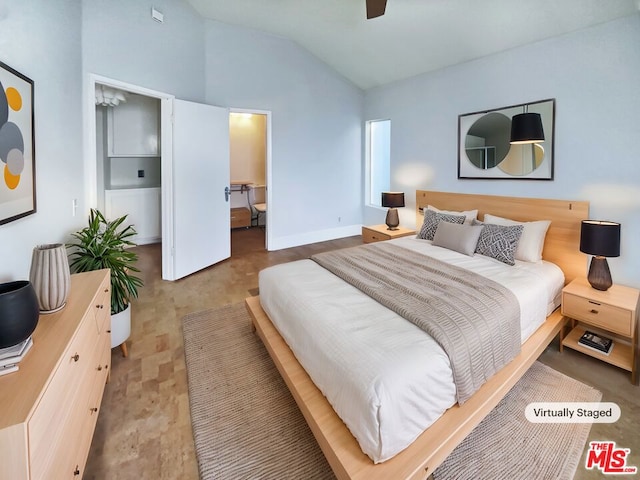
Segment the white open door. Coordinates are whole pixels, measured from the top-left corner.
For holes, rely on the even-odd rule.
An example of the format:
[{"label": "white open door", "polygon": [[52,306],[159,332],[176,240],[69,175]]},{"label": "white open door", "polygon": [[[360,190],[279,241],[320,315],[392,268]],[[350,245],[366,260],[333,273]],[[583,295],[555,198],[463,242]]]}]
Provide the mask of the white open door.
[{"label": "white open door", "polygon": [[229,109],[184,101],[175,99],[173,103],[173,136],[172,201],[173,273],[169,279],[176,280],[230,257],[230,205],[225,191],[229,185],[230,168],[229,149]]}]

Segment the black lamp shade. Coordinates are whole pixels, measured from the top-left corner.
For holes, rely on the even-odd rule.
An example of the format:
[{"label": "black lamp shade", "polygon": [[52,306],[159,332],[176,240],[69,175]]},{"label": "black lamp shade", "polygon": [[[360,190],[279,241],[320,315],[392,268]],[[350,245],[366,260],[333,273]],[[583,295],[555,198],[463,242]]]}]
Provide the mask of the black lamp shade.
[{"label": "black lamp shade", "polygon": [[539,143],[545,140],[542,122],[540,114],[536,113],[521,113],[513,116],[511,122],[511,132],[510,143],[513,144]]},{"label": "black lamp shade", "polygon": [[404,197],[404,192],[382,192],[382,207],[397,208],[405,206]]},{"label": "black lamp shade", "polygon": [[615,222],[592,220],[584,220],[581,224],[580,251],[587,254],[605,257],[616,257],[620,256],[620,224]]}]

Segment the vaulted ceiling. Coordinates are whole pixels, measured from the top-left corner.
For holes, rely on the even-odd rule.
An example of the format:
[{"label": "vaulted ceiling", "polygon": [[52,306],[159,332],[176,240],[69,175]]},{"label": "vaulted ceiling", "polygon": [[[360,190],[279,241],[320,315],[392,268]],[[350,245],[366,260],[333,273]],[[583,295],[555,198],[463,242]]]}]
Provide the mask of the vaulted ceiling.
[{"label": "vaulted ceiling", "polygon": [[365,0],[186,0],[205,18],[233,25],[248,27],[291,39],[301,45],[361,88],[366,89],[471,60],[629,15],[638,14],[640,0],[388,0],[385,16],[366,20]]}]

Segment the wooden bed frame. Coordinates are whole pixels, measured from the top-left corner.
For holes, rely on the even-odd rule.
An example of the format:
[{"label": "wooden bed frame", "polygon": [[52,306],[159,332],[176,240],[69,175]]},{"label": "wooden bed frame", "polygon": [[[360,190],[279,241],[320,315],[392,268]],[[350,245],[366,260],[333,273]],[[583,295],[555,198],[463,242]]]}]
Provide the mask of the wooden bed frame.
[{"label": "wooden bed frame", "polygon": [[[375,464],[361,450],[356,440],[301,366],[260,305],[259,297],[250,297],[245,300],[254,326],[303,414],[324,454],[338,479],[379,480],[426,479],[499,402],[534,362],[566,323],[558,308],[544,323],[522,346],[521,354],[486,383],[462,406],[456,404],[447,411],[406,449],[386,462]],[[481,221],[485,212],[521,221],[546,220],[552,221],[546,237],[543,258],[557,264],[564,271],[567,283],[577,276],[586,274],[586,258],[579,250],[580,221],[588,218],[589,202],[522,198],[438,192],[418,190],[416,194],[416,216],[419,226],[422,221],[422,208],[431,205],[444,210],[479,210],[478,217]]]}]

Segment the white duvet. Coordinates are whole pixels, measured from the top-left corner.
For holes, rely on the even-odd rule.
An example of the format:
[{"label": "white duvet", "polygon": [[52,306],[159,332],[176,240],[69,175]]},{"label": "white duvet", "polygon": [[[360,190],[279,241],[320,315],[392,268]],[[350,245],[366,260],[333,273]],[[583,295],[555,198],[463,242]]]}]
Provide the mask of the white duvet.
[{"label": "white duvet", "polygon": [[[364,453],[377,463],[387,460],[406,448],[427,428],[455,403],[455,387],[448,356],[428,334],[310,260],[302,260],[267,268],[260,272],[259,285],[262,306],[303,367],[360,444]],[[513,292],[520,303],[522,342],[526,340],[557,305],[564,279],[561,269],[547,262],[530,263],[516,261],[516,266],[510,266],[480,255],[469,257],[450,250],[434,246],[428,241],[405,237],[392,242],[475,272],[502,284]]]}]

